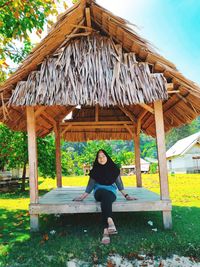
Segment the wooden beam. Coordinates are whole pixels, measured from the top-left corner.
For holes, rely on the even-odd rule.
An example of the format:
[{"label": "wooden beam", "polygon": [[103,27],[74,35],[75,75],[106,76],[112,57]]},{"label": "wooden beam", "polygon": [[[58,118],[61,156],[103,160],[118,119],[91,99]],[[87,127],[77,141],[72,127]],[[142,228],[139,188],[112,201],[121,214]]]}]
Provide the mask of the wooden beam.
[{"label": "wooden beam", "polygon": [[[25,116],[26,118],[26,114],[24,114],[18,118],[15,122],[15,125],[18,125],[18,123],[20,128],[25,128],[26,123]],[[35,121],[37,117],[41,115],[41,114],[46,108],[46,106],[41,106],[37,108],[35,112]]]},{"label": "wooden beam", "polygon": [[63,137],[66,131],[67,132],[72,126],[70,123],[68,126],[61,131],[61,136]]},{"label": "wooden beam", "polygon": [[141,130],[141,119],[139,119],[137,123],[136,135],[139,135]]},{"label": "wooden beam", "polygon": [[36,109],[35,114],[35,118],[36,118],[48,107],[44,106],[40,106],[40,107]]},{"label": "wooden beam", "polygon": [[[111,128],[115,129],[119,129],[126,128],[124,124],[122,125],[116,125],[118,124],[112,125],[113,124],[109,125],[108,124],[106,125],[73,125],[73,129],[84,129],[82,130],[87,129],[113,129]],[[129,127],[133,128],[134,127],[133,125],[129,125]],[[69,125],[71,125],[70,123]],[[63,130],[63,127],[62,128]]]},{"label": "wooden beam", "polygon": [[59,124],[62,126],[66,126],[70,125],[75,126],[93,125],[111,125],[109,124],[116,125],[122,125],[126,124],[128,125],[132,125],[134,124],[130,121],[100,121],[96,122],[92,121],[76,122],[71,122],[72,121],[63,123]]},{"label": "wooden beam", "polygon": [[154,102],[155,117],[156,135],[157,144],[158,156],[159,169],[160,183],[161,199],[164,200],[169,200],[169,194],[168,177],[167,164],[166,157],[165,140],[164,123],[163,118],[163,114],[162,101],[159,100],[159,101]]},{"label": "wooden beam", "polygon": [[69,24],[75,28],[86,29],[84,30],[93,31],[95,30],[90,26],[91,27],[82,25],[77,24],[79,25],[73,24]]},{"label": "wooden beam", "polygon": [[[29,167],[29,176],[30,196],[30,204],[34,204],[38,203],[38,180],[37,159],[37,146],[36,139],[35,122],[35,118],[34,107],[29,106],[27,107],[26,108],[27,122],[28,142],[28,147]],[[38,214],[32,214],[34,215],[30,215],[30,223],[31,231],[37,231],[39,228]]]},{"label": "wooden beam", "polygon": [[124,124],[125,127],[130,134],[133,139],[133,133],[130,127],[126,124]]},{"label": "wooden beam", "polygon": [[45,117],[51,124],[55,129],[56,127],[56,122],[47,112],[43,112],[41,115]]},{"label": "wooden beam", "polygon": [[133,137],[134,144],[135,160],[136,175],[136,179],[137,187],[142,187],[141,169],[140,154],[140,137],[139,133],[138,135],[134,133],[134,139]]},{"label": "wooden beam", "polygon": [[148,105],[143,103],[144,104],[139,104],[139,105],[151,113],[154,114],[154,112],[153,108]]},{"label": "wooden beam", "polygon": [[136,119],[134,115],[135,114],[133,114],[128,110],[125,108],[121,106],[118,106],[118,107],[131,121],[135,124],[136,123]]},{"label": "wooden beam", "polygon": [[167,86],[167,91],[170,91],[174,89],[174,84],[172,83],[167,83],[166,88]]},{"label": "wooden beam", "polygon": [[139,114],[138,119],[138,120],[142,120],[143,118],[148,112],[147,110],[144,110]]},{"label": "wooden beam", "polygon": [[80,33],[72,34],[64,36],[67,38],[72,38],[77,37],[88,36],[92,33],[90,32],[82,32]]},{"label": "wooden beam", "polygon": [[98,122],[99,120],[99,106],[97,103],[95,106],[95,121]]},{"label": "wooden beam", "polygon": [[172,91],[166,91],[169,93],[167,94],[171,94],[178,93],[176,94],[180,93],[180,90],[174,90]]},{"label": "wooden beam", "polygon": [[[168,201],[169,201],[169,188],[168,179],[167,164],[166,157],[165,140],[164,123],[163,116],[163,112],[162,101],[155,101],[154,104],[155,117],[156,133],[157,146],[158,156],[159,169],[160,185],[160,190],[161,200]],[[172,227],[172,222],[171,211],[169,211],[163,210],[163,220],[164,228],[167,229],[171,229]]]},{"label": "wooden beam", "polygon": [[91,21],[90,8],[85,8],[86,20],[87,27],[91,28]]},{"label": "wooden beam", "polygon": [[29,164],[29,169],[30,189],[30,202],[33,203],[38,203],[38,182],[37,163],[37,149],[36,142],[35,123],[35,117],[34,108],[29,106],[26,108],[27,112],[27,124],[28,140],[28,144]]},{"label": "wooden beam", "polygon": [[62,175],[61,160],[61,156],[60,139],[60,126],[59,122],[56,122],[56,125],[54,129],[55,133],[55,137],[56,153],[56,171],[57,183],[57,187],[62,187]]},{"label": "wooden beam", "polygon": [[[69,37],[62,42],[60,46],[59,44],[59,46],[54,53],[55,55],[58,51],[59,53],[59,50],[63,48],[68,41],[69,41],[71,36],[69,34]],[[73,31],[71,33],[72,35],[78,31],[79,29],[79,27],[75,27]],[[80,26],[84,24],[85,18],[81,20],[81,22],[76,26]]]}]

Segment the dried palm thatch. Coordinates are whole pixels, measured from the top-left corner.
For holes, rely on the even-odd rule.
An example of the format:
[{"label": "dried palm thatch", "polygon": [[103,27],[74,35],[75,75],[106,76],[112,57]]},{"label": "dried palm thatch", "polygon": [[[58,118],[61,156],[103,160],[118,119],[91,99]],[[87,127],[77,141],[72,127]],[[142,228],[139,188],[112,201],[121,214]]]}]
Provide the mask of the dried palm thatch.
[{"label": "dried palm thatch", "polygon": [[10,99],[9,104],[18,106],[33,105],[94,105],[98,103],[100,106],[121,105],[121,106],[140,103],[151,103],[160,99],[165,100],[168,98],[166,86],[166,81],[163,75],[159,73],[151,74],[148,64],[143,62],[137,62],[134,53],[124,53],[121,45],[116,45],[112,39],[95,34],[88,36],[69,40],[63,52],[58,56],[51,56],[42,63],[40,71],[34,71],[28,77],[27,81],[22,81],[18,83]]},{"label": "dried palm thatch", "polygon": [[[183,76],[172,62],[158,54],[149,42],[141,37],[135,27],[124,19],[116,16],[101,6],[97,4],[95,0],[79,0],[74,6],[61,15],[48,34],[32,51],[15,72],[0,88],[0,121],[5,123],[14,130],[26,131],[26,103],[33,105],[44,103],[34,107],[36,119],[36,130],[37,136],[44,136],[51,132],[56,121],[61,121],[68,114],[69,110],[74,109],[77,103],[84,103],[90,104],[89,109],[83,104],[81,110],[73,110],[73,121],[88,121],[88,127],[92,121],[113,121],[118,120],[122,122],[129,120],[135,124],[141,125],[141,130],[147,134],[155,137],[155,124],[153,110],[153,104],[141,104],[125,105],[125,103],[139,103],[134,101],[148,102],[157,98],[163,99],[163,107],[165,130],[166,132],[173,128],[189,123],[200,115],[200,87]],[[62,136],[69,140],[87,140],[87,138],[113,138],[128,139],[132,138],[132,132],[122,123],[122,128],[113,128],[111,132],[106,128],[91,128],[91,134],[83,129],[72,127],[68,124],[67,129]],[[88,36],[96,31],[103,36],[111,37],[108,49],[100,46],[105,41],[100,38],[96,41],[96,46],[100,51],[94,51],[94,45],[85,46],[85,51],[93,51],[92,57],[79,50],[79,55],[74,52],[84,42],[80,36]],[[73,49],[69,54],[77,60],[78,56],[88,60],[88,61],[81,60],[82,64],[75,65],[75,61],[70,58],[70,62],[65,61],[67,57],[67,50]],[[114,53],[102,60],[101,56],[96,56],[102,52],[101,48],[106,56],[108,51]],[[100,101],[103,106],[99,111],[93,105]],[[93,63],[97,61],[101,68],[97,69],[97,65],[89,69]],[[167,81],[168,98],[166,93],[164,77]],[[85,38],[85,44],[90,40],[95,36]],[[75,105],[60,105],[61,103],[76,103]],[[122,52],[121,46],[116,45],[120,43],[126,53]],[[85,88],[80,86],[80,81],[84,83]],[[108,104],[112,105],[117,102],[117,105],[106,107]],[[100,81],[96,84],[97,78],[101,77]],[[147,81],[150,89],[146,90]],[[73,68],[67,67],[68,63]],[[75,72],[78,78],[75,80]],[[108,89],[108,81],[111,85]],[[71,85],[71,91],[67,92]],[[114,64],[110,67],[109,62]],[[92,75],[88,76],[90,70]],[[141,83],[143,87],[139,90]],[[80,43],[76,41],[80,38]],[[109,95],[110,99],[105,99]],[[156,86],[152,87],[154,82]],[[59,105],[52,105],[58,103]]]}]

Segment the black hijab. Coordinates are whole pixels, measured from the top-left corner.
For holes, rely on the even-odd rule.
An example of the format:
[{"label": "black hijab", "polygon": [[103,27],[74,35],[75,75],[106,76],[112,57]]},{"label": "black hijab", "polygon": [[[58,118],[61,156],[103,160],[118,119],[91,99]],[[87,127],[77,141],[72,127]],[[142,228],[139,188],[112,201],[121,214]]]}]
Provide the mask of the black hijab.
[{"label": "black hijab", "polygon": [[[89,174],[91,178],[95,180],[98,183],[102,185],[110,185],[114,183],[115,183],[116,180],[120,173],[120,171],[119,169],[107,153],[107,152],[102,149],[101,149],[97,152],[96,157],[96,158],[94,162],[93,167]],[[107,160],[106,164],[102,165],[103,164],[99,164],[98,159],[99,152],[103,152],[107,158]]]}]

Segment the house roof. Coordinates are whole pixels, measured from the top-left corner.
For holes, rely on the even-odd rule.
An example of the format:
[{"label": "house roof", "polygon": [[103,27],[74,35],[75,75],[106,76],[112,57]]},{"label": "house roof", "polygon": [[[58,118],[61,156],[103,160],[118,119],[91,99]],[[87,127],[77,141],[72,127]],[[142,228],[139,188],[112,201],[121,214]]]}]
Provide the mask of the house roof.
[{"label": "house roof", "polygon": [[[150,43],[138,35],[133,26],[125,20],[116,16],[93,1],[81,0],[61,15],[46,37],[36,46],[16,71],[0,88],[0,120],[14,130],[26,131],[26,105],[33,105],[35,109],[37,136],[43,137],[52,131],[56,121],[61,121],[69,112],[73,112],[73,119],[61,124],[62,135],[66,140],[77,141],[84,141],[90,139],[133,139],[132,130],[137,126],[138,121],[141,125],[141,130],[148,135],[155,136],[155,128],[153,102],[157,99],[163,100],[164,122],[166,132],[175,127],[191,122],[200,114],[200,87],[186,78],[176,69],[175,65],[157,53]],[[70,89],[66,95],[71,100],[67,102],[65,92],[58,87],[64,79],[55,72],[54,63],[61,62],[61,58],[72,43],[84,39],[89,40],[94,34],[111,41],[116,49],[122,51],[123,59],[119,64],[115,63],[112,75],[121,79],[118,71],[122,65],[128,69],[128,61],[135,59],[134,63],[136,67],[135,75],[132,71],[128,74],[129,79],[133,74],[138,77],[142,87],[133,93],[133,84],[126,84],[131,89],[118,88],[119,82],[114,78],[108,96],[104,95],[107,90],[97,92],[98,97],[92,96],[92,101],[87,101],[87,93],[94,94],[91,89],[80,87],[77,94],[76,87]],[[76,105],[80,103],[83,98],[81,109],[77,109]],[[99,101],[99,95],[103,96],[104,100]],[[112,48],[106,58],[111,57]],[[136,72],[141,70],[141,75],[137,76]],[[91,70],[91,75],[88,79],[94,78]],[[65,71],[75,71],[69,68]],[[153,81],[155,86],[149,86]],[[70,55],[65,54],[67,60]],[[108,120],[114,123],[107,124]],[[137,95],[138,101],[134,100]],[[133,78],[135,84],[137,79]],[[112,100],[116,96],[116,101]],[[53,83],[47,83],[53,80]],[[64,67],[66,68],[66,61]]]},{"label": "house roof", "polygon": [[[140,159],[140,164],[143,165],[150,165],[150,162],[147,161],[141,158]],[[136,166],[133,164],[129,165],[123,165],[120,167],[125,169],[128,168],[133,168]]]},{"label": "house roof", "polygon": [[194,134],[180,140],[175,143],[166,153],[166,157],[168,158],[176,156],[183,155],[194,145],[198,142],[200,142],[200,132],[198,132]]}]

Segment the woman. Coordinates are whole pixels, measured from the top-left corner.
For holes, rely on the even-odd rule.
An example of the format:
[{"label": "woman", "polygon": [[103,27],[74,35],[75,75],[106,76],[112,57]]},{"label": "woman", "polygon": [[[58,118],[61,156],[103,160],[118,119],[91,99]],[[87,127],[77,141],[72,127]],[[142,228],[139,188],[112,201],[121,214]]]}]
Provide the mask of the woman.
[{"label": "woman", "polygon": [[85,192],[80,196],[74,199],[76,201],[81,201],[84,199],[94,190],[94,196],[97,201],[101,202],[102,217],[104,230],[101,243],[106,244],[110,243],[110,239],[109,235],[118,234],[112,217],[112,204],[116,199],[116,194],[117,188],[127,200],[136,200],[136,198],[132,197],[125,193],[123,184],[120,175],[120,170],[105,151],[102,149],[97,152],[96,158],[94,162],[93,167],[89,174],[90,178],[87,186]]}]

